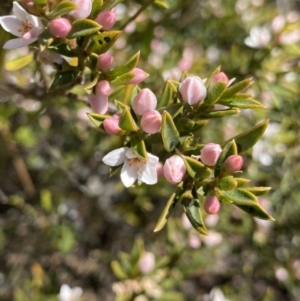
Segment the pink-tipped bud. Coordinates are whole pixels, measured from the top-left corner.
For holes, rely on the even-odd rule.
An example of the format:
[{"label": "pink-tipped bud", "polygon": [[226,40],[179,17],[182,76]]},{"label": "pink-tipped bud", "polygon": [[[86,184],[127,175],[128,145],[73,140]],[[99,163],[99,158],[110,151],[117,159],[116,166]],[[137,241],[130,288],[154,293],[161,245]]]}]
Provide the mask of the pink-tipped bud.
[{"label": "pink-tipped bud", "polygon": [[49,23],[49,28],[51,35],[53,35],[55,37],[65,37],[68,35],[72,28],[71,24],[69,20],[65,18],[56,18],[58,19],[51,20]]},{"label": "pink-tipped bud", "polygon": [[72,2],[76,4],[78,8],[78,9],[75,10],[69,13],[75,18],[73,19],[85,19],[90,15],[92,8],[92,0],[72,0]]},{"label": "pink-tipped bud", "polygon": [[157,177],[158,179],[162,178],[164,174],[163,171],[163,164],[160,162],[158,162],[156,166]]},{"label": "pink-tipped bud", "polygon": [[103,126],[107,134],[111,135],[115,135],[119,134],[121,130],[119,126],[120,115],[116,114],[113,115],[113,116],[106,118],[103,122]]},{"label": "pink-tipped bud", "polygon": [[137,94],[132,103],[132,108],[136,115],[142,115],[148,111],[155,110],[157,103],[157,99],[155,95],[150,89],[146,88],[144,89],[143,89]]},{"label": "pink-tipped bud", "polygon": [[109,11],[104,11],[102,12],[96,17],[95,21],[99,23],[102,27],[101,29],[106,30],[107,30],[111,29],[114,25],[116,21],[116,18],[115,9],[113,9]]},{"label": "pink-tipped bud", "polygon": [[183,160],[180,156],[174,155],[173,156],[169,158],[165,161],[164,168],[164,175],[168,182],[172,184],[176,184],[180,182],[181,182],[184,177],[186,172],[186,168]]},{"label": "pink-tipped bud", "polygon": [[134,78],[133,78],[126,83],[127,84],[138,84],[145,80],[145,78],[149,75],[146,72],[139,68],[134,68],[130,71],[135,74]]},{"label": "pink-tipped bud", "polygon": [[138,262],[138,267],[142,274],[146,274],[150,273],[153,269],[155,265],[155,257],[153,253],[149,252],[145,252],[140,258]]},{"label": "pink-tipped bud", "polygon": [[144,132],[149,133],[147,134],[152,134],[156,133],[160,130],[162,122],[162,117],[160,113],[156,110],[152,110],[144,113],[141,119],[141,126]]},{"label": "pink-tipped bud", "polygon": [[219,144],[211,143],[207,143],[202,149],[200,153],[201,155],[201,161],[206,165],[210,166],[214,166],[216,163],[218,159],[220,154],[221,154],[222,150],[221,146]]},{"label": "pink-tipped bud", "polygon": [[102,81],[99,81],[96,87],[96,95],[107,96],[110,94],[111,90],[109,82],[105,80],[100,80]]},{"label": "pink-tipped bud", "polygon": [[108,98],[107,96],[97,95],[89,95],[88,98],[90,104],[92,109],[95,113],[101,114],[105,114],[108,108]]},{"label": "pink-tipped bud", "polygon": [[224,72],[219,72],[215,74],[214,74],[211,79],[211,84],[214,84],[218,82],[223,82],[227,85],[229,81],[229,80],[227,76]]},{"label": "pink-tipped bud", "polygon": [[222,166],[222,169],[229,173],[233,173],[237,171],[241,170],[241,169],[243,165],[243,158],[239,155],[231,155],[225,160]]},{"label": "pink-tipped bud", "polygon": [[219,212],[220,208],[220,202],[216,196],[207,196],[204,203],[204,210],[209,214],[217,214]]},{"label": "pink-tipped bud", "polygon": [[189,104],[189,105],[193,105],[198,103],[204,99],[206,98],[207,92],[206,88],[200,78],[196,76],[190,76],[183,80],[179,86],[179,91],[181,95],[183,101]]},{"label": "pink-tipped bud", "polygon": [[97,68],[102,71],[106,72],[107,71],[111,68],[112,64],[113,64],[114,58],[111,54],[107,53],[104,53],[98,56],[97,64]]}]

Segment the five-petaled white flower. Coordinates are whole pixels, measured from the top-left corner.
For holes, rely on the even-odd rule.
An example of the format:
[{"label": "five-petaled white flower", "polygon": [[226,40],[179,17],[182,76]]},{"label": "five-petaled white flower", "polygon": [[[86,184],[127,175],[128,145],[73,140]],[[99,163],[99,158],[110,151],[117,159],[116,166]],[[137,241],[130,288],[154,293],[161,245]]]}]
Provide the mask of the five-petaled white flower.
[{"label": "five-petaled white flower", "polygon": [[129,187],[134,184],[135,181],[138,180],[147,184],[151,185],[157,183],[157,177],[156,166],[158,162],[159,158],[147,152],[148,160],[144,161],[135,156],[130,148],[126,147],[122,147],[111,152],[106,155],[102,160],[106,165],[112,166],[116,166],[124,164],[121,170],[121,179],[125,187]]},{"label": "five-petaled white flower", "polygon": [[22,47],[30,44],[37,40],[38,36],[45,30],[41,21],[38,17],[28,14],[17,2],[13,2],[13,15],[6,16],[0,17],[0,23],[6,32],[7,31],[19,38],[9,40],[4,44],[3,49],[13,49]]},{"label": "five-petaled white flower", "polygon": [[60,292],[58,297],[59,301],[79,301],[80,298],[82,294],[82,288],[78,287],[70,288],[67,284],[63,284],[60,289]]}]

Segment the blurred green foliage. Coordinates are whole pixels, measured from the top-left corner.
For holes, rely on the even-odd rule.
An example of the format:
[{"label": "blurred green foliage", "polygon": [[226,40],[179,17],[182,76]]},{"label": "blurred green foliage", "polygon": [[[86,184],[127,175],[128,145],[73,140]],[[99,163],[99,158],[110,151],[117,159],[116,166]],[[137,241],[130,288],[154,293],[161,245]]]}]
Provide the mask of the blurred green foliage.
[{"label": "blurred green foliage", "polygon": [[[9,72],[4,69],[4,49],[0,54],[2,69],[0,88],[0,298],[4,301],[55,301],[62,283],[83,288],[82,300],[162,300],[199,300],[264,301],[295,301],[299,299],[300,261],[300,190],[299,101],[300,89],[299,64],[300,50],[299,41],[291,33],[299,30],[299,2],[257,0],[221,1],[167,0],[168,9],[155,5],[151,6],[129,25],[111,50],[117,66],[139,50],[141,57],[139,64],[150,75],[143,84],[159,94],[163,87],[165,77],[179,79],[182,69],[180,62],[183,58],[189,73],[204,77],[219,64],[230,78],[243,79],[253,76],[255,83],[251,91],[268,109],[251,113],[246,111],[238,117],[229,117],[217,122],[201,135],[203,142],[220,142],[270,117],[269,129],[257,147],[247,152],[244,171],[253,179],[254,185],[274,187],[260,203],[275,216],[276,222],[261,222],[230,206],[222,206],[219,216],[205,216],[209,232],[209,237],[200,236],[182,222],[180,209],[174,211],[166,229],[158,233],[153,233],[156,221],[173,188],[163,179],[154,188],[146,185],[125,190],[117,175],[108,177],[108,168],[100,161],[108,151],[122,145],[117,137],[109,137],[95,129],[85,115],[90,111],[84,98],[71,93],[47,92],[46,85],[49,80],[49,69],[44,69],[34,60],[24,68]],[[270,32],[270,39],[263,47],[251,48],[243,43],[254,26],[267,26]],[[118,5],[119,19],[114,28],[119,29],[145,1],[126,1]],[[143,274],[138,268],[138,261],[146,251],[154,253],[155,265],[149,273]],[[286,24],[278,31],[274,30],[274,18],[280,14],[286,18]],[[26,49],[6,52],[6,61],[26,55]],[[0,6],[2,16],[9,12],[8,1]],[[1,45],[10,37],[2,30],[0,34]],[[122,102],[124,90],[115,91],[116,98]],[[216,300],[217,291],[224,298]]]}]

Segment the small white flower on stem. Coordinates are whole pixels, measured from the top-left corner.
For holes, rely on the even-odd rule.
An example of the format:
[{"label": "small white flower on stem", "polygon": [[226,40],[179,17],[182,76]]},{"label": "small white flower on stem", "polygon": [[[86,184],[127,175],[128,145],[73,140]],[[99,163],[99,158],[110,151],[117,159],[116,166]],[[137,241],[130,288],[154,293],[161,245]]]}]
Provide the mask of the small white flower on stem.
[{"label": "small white flower on stem", "polygon": [[78,287],[70,288],[68,285],[64,284],[63,284],[60,289],[60,292],[58,297],[59,301],[79,301],[80,298],[82,294],[82,288]]},{"label": "small white flower on stem", "polygon": [[156,166],[158,162],[159,158],[147,152],[148,160],[144,161],[135,156],[130,148],[126,147],[122,147],[111,152],[106,155],[102,160],[106,165],[113,166],[117,166],[123,164],[121,171],[121,179],[125,187],[129,187],[134,184],[135,181],[138,180],[147,184],[152,185],[157,183],[157,177]]},{"label": "small white flower on stem", "polygon": [[36,41],[38,37],[44,30],[44,28],[41,21],[38,17],[28,14],[17,2],[13,2],[13,15],[6,16],[0,17],[0,23],[4,30],[18,37],[19,38],[9,40],[4,44],[3,49],[11,49],[20,48],[28,45]]}]

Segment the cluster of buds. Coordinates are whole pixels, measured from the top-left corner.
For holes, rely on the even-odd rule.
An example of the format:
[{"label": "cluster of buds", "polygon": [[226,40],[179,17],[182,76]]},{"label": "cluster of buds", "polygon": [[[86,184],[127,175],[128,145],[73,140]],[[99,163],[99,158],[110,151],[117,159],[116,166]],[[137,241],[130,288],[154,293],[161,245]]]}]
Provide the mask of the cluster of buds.
[{"label": "cluster of buds", "polygon": [[[204,80],[197,76],[190,76],[184,72],[180,81],[168,80],[163,88],[162,94],[159,98],[148,88],[141,89],[137,86],[149,75],[137,66],[139,59],[139,51],[124,63],[115,67],[114,57],[108,51],[120,35],[122,31],[110,31],[116,21],[115,9],[110,1],[94,0],[39,1],[22,0],[21,5],[17,2],[13,2],[13,15],[0,17],[0,23],[4,29],[17,37],[5,43],[4,48],[11,49],[28,45],[48,62],[51,56],[56,57],[54,65],[56,71],[49,89],[63,88],[67,89],[83,82],[89,103],[93,111],[88,117],[94,124],[108,134],[121,136],[125,145],[109,153],[103,158],[103,162],[112,167],[121,167],[121,180],[127,188],[138,182],[154,186],[162,176],[170,183],[177,186],[170,198],[154,231],[162,228],[175,204],[180,202],[193,227],[203,234],[207,232],[201,216],[201,206],[208,214],[215,214],[220,210],[220,203],[231,203],[254,216],[266,219],[273,219],[258,203],[256,196],[268,191],[266,187],[243,187],[249,180],[238,177],[243,165],[243,158],[239,155],[253,146],[262,135],[269,121],[264,121],[246,132],[233,137],[219,145],[215,143],[202,144],[199,138],[201,130],[212,119],[238,114],[241,109],[260,109],[265,107],[248,94],[242,92],[252,84],[252,79],[247,79],[232,85],[233,80],[229,80],[227,75],[218,68]],[[109,106],[110,96],[115,86],[126,86],[133,85],[128,89],[124,88],[124,98]]]}]

